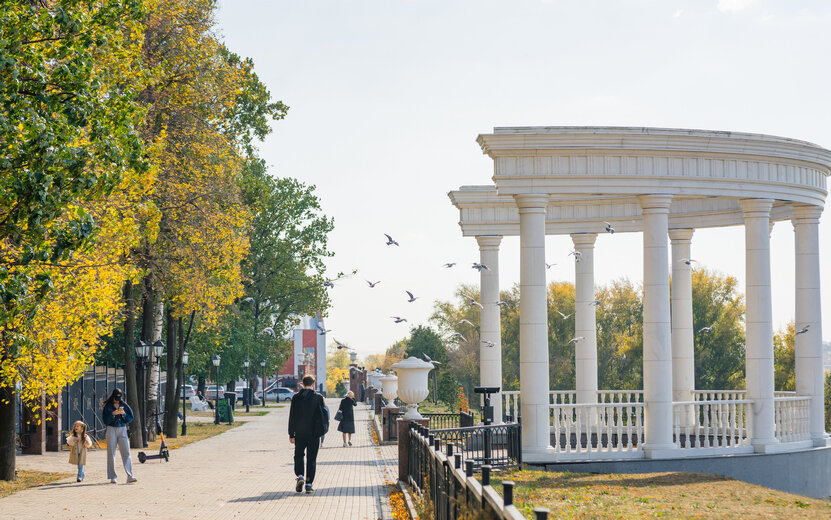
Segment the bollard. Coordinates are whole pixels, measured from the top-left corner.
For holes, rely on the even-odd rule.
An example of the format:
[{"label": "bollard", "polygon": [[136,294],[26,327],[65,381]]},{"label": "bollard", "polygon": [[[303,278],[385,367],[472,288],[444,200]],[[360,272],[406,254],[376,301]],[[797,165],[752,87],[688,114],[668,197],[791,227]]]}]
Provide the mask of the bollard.
[{"label": "bollard", "polygon": [[440,452],[441,450],[441,440],[440,438],[436,438],[434,441],[434,447],[437,452]]},{"label": "bollard", "polygon": [[453,445],[451,444],[447,444],[446,447],[446,454],[448,458],[449,459],[453,457]]},{"label": "bollard", "polygon": [[482,469],[482,485],[485,486],[489,486],[490,484],[490,478],[491,466],[489,465],[483,465],[481,469]]},{"label": "bollard", "polygon": [[504,506],[508,506],[513,504],[513,491],[515,483],[512,481],[502,481],[503,489],[503,500]]},{"label": "bollard", "polygon": [[473,475],[473,461],[467,460],[469,461],[465,461],[465,476],[468,477],[472,477]]},{"label": "bollard", "polygon": [[547,520],[549,512],[549,508],[540,507],[534,508],[535,520]]},{"label": "bollard", "polygon": [[459,454],[455,454],[454,457],[454,465],[455,469],[460,469],[461,467],[461,455]]}]

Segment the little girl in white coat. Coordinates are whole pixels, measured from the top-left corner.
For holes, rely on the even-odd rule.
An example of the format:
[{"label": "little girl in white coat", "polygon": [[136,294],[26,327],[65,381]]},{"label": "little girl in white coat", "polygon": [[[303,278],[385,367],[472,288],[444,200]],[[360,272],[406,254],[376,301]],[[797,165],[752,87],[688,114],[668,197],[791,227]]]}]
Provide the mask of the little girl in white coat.
[{"label": "little girl in white coat", "polygon": [[77,476],[77,482],[83,481],[84,477],[84,466],[86,463],[87,448],[92,447],[92,441],[86,433],[87,429],[87,425],[82,421],[76,421],[70,434],[67,438],[67,443],[70,448],[70,453],[69,462],[77,465],[78,469]]}]

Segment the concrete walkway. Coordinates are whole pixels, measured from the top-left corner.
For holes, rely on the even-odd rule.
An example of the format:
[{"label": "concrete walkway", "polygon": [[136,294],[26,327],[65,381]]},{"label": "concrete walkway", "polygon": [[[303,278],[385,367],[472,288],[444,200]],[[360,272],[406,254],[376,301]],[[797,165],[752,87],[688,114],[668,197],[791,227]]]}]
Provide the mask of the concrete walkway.
[{"label": "concrete walkway", "polygon": [[[384,520],[391,519],[388,496],[397,471],[396,460],[373,444],[369,429],[368,408],[361,404],[355,409],[356,433],[353,437],[353,447],[342,447],[342,440],[335,421],[330,422],[331,429],[319,454],[314,494],[310,495],[294,493],[293,448],[287,437],[288,406],[275,409],[265,416],[245,418],[248,422],[221,435],[172,451],[170,463],[155,460],[139,465],[135,449],[132,454],[134,473],[139,482],[128,485],[119,458],[117,463],[119,483],[113,486],[106,478],[106,453],[101,451],[89,452],[84,483],[76,483],[74,477],[18,493],[0,500],[0,519],[83,519],[98,518],[121,519],[143,518],[164,519],[325,519]],[[69,454],[62,452],[39,456],[18,457],[18,468],[74,473],[75,468],[67,462]],[[334,414],[340,400],[328,399],[327,404]]]}]

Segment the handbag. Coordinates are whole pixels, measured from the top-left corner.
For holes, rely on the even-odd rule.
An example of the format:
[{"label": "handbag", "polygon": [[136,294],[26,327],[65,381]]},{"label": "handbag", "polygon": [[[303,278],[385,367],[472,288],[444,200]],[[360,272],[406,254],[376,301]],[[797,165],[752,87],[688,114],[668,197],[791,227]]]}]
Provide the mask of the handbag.
[{"label": "handbag", "polygon": [[338,410],[335,415],[334,418],[335,421],[339,421],[339,422],[343,420],[343,414],[341,410]]}]

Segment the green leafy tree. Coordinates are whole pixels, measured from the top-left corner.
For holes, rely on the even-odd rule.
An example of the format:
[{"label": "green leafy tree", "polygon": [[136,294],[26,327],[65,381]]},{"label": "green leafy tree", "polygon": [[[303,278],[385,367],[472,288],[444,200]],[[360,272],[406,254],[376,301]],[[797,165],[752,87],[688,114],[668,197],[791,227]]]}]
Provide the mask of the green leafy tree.
[{"label": "green leafy tree", "polygon": [[598,388],[603,389],[642,389],[642,348],[643,340],[642,317],[642,299],[640,290],[629,280],[615,280],[608,285],[597,290],[596,296],[601,303],[597,308],[597,344],[598,366]]},{"label": "green leafy tree", "polygon": [[745,359],[745,336],[743,327],[744,313],[744,297],[737,292],[737,280],[733,277],[723,275],[705,268],[692,269],[692,295],[695,354],[695,381],[696,389],[712,390],[721,389],[740,389],[744,387]]},{"label": "green leafy tree", "polygon": [[[118,185],[127,170],[144,171],[147,167],[137,127],[142,114],[134,99],[143,82],[143,69],[138,58],[141,44],[140,25],[145,13],[143,0],[115,2],[0,0],[0,123],[0,315],[0,480],[13,480],[15,472],[14,433],[15,385],[22,382],[15,361],[21,347],[32,341],[22,332],[38,311],[40,303],[53,288],[47,267],[69,259],[72,253],[88,246],[99,225],[82,203],[106,197]],[[74,375],[64,370],[61,379],[49,382],[58,386]]]},{"label": "green leafy tree", "polygon": [[786,326],[785,330],[781,330],[775,333],[773,337],[774,355],[774,372],[775,390],[780,391],[795,391],[795,326],[794,322],[790,322]]}]

